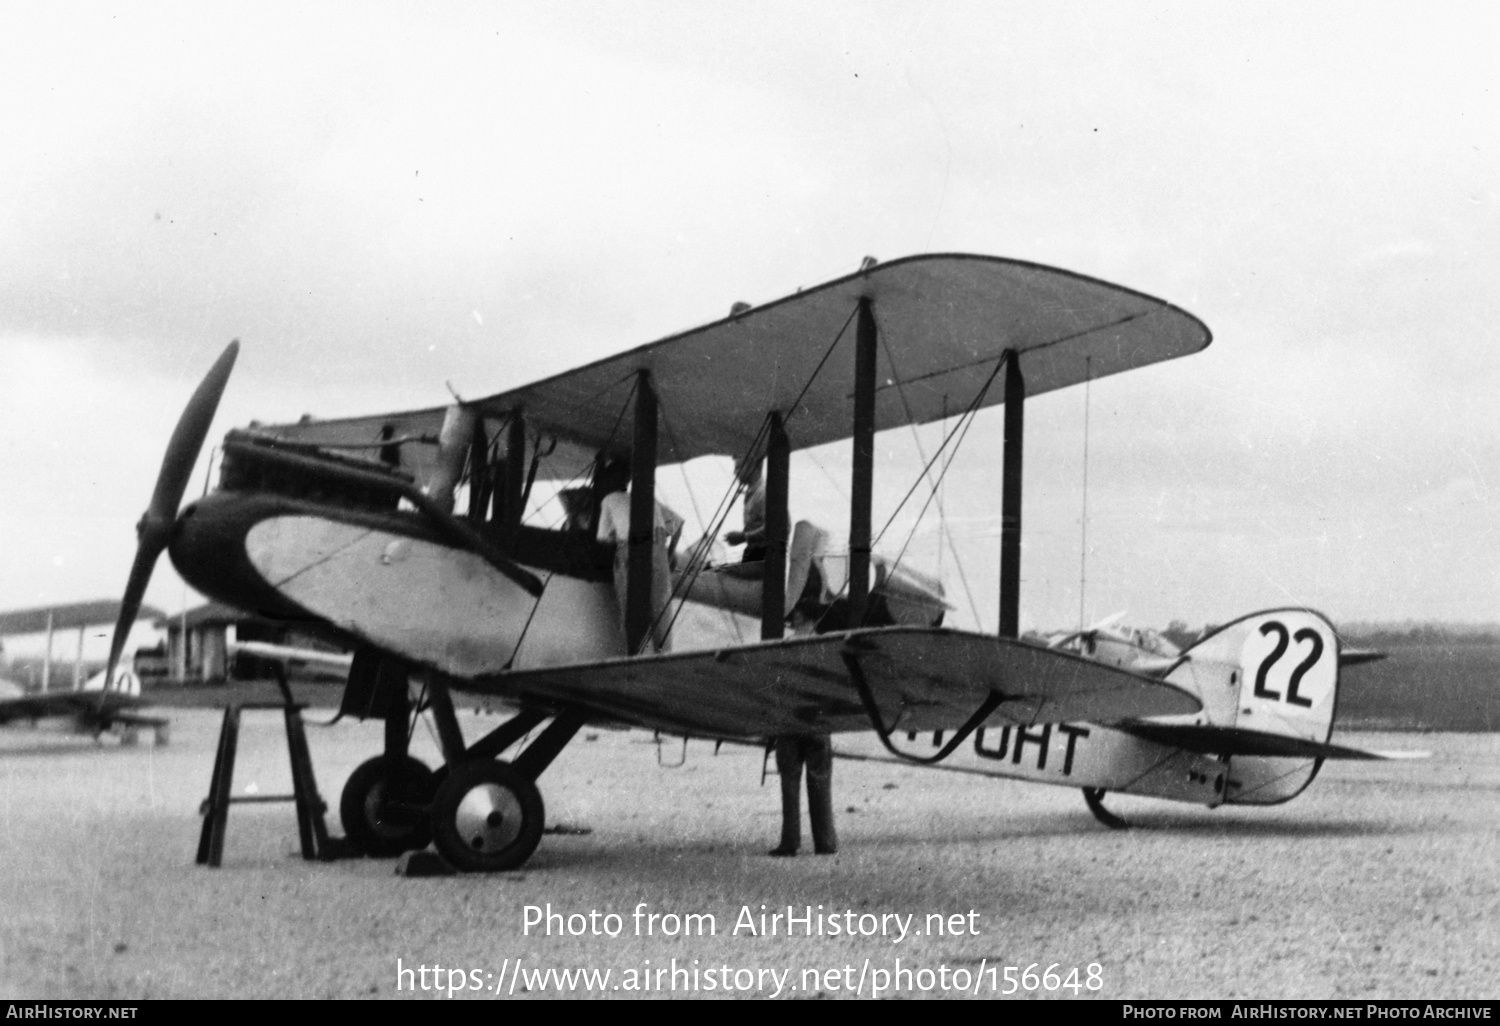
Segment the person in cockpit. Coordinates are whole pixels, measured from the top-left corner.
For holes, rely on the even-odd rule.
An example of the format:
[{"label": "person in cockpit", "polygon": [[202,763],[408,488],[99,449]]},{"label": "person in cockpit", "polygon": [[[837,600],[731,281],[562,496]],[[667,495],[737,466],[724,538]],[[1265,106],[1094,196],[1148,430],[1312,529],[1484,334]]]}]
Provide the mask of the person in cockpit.
[{"label": "person in cockpit", "polygon": [[[631,499],[627,489],[630,479],[630,464],[623,460],[612,460],[601,466],[596,476],[597,491],[601,495],[597,539],[615,546],[614,581],[622,622],[625,615],[629,557]],[[683,519],[663,503],[656,502],[652,539],[652,641],[655,652],[670,651],[669,618],[666,608],[670,600],[672,585],[670,573],[671,561],[684,526]]]},{"label": "person in cockpit", "polygon": [[735,476],[745,488],[743,510],[743,531],[730,531],[724,536],[729,545],[745,545],[741,561],[745,563],[763,562],[767,554],[766,513],[766,496],[765,483],[760,460],[742,458],[736,462]]}]

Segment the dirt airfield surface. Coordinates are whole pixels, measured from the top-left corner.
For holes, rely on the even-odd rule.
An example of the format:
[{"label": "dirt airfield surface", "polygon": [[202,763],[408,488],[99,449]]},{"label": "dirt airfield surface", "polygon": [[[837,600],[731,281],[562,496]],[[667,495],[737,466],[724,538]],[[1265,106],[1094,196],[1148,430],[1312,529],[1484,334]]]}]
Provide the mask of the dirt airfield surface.
[{"label": "dirt airfield surface", "polygon": [[[586,729],[540,779],[552,829],[523,871],[491,876],[397,878],[393,860],[302,861],[291,804],[235,805],[230,816],[222,869],[193,864],[220,720],[215,710],[174,709],[171,745],[130,747],[42,729],[0,730],[0,996],[11,998],[414,998],[598,996],[870,996],[883,981],[885,996],[1001,996],[1010,965],[1019,998],[1495,998],[1500,969],[1500,735],[1337,733],[1335,739],[1371,747],[1431,749],[1426,762],[1329,764],[1304,795],[1283,807],[1215,810],[1110,796],[1134,829],[1113,833],[1094,823],[1077,791],[877,763],[839,762],[835,782],[842,850],[834,857],[768,858],[780,815],[774,776],[762,786],[759,750],[692,742],[684,755],[681,741],[655,745],[648,734]],[[291,791],[279,714],[246,712],[233,788],[237,794]],[[338,794],[349,771],[380,748],[378,723],[309,728],[317,779],[336,835]],[[561,985],[546,970],[610,972],[606,983]],[[500,721],[465,711],[464,730],[471,740]],[[420,727],[413,751],[436,764],[431,734]],[[1042,974],[1051,966],[1060,989],[1048,991]]]}]

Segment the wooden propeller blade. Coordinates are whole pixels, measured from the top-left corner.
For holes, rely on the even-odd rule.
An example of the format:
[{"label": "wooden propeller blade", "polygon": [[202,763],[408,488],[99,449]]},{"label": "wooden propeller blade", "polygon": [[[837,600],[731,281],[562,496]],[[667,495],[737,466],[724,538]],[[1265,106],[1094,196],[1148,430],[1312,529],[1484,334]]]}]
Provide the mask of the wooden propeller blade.
[{"label": "wooden propeller blade", "polygon": [[240,348],[238,341],[232,341],[211,368],[187,403],[169,441],[151,500],[142,523],[142,530],[163,531],[174,523],[183,496]]},{"label": "wooden propeller blade", "polygon": [[115,626],[105,678],[105,694],[113,680],[118,661],[138,612],[157,559],[169,543],[180,504],[238,354],[239,341],[232,341],[210,369],[187,403],[168,443],[149,505],[137,526],[138,546],[127,583],[118,620]]},{"label": "wooden propeller blade", "polygon": [[105,680],[105,693],[109,690],[121,654],[138,612],[156,562],[164,546],[151,546],[143,541],[138,547],[127,583],[119,615],[114,629]]}]

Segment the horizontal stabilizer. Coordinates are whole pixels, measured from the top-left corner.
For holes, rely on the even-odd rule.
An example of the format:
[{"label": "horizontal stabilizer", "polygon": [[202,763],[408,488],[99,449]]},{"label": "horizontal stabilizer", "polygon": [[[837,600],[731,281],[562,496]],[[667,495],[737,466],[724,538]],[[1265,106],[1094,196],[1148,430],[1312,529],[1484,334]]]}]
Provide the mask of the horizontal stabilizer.
[{"label": "horizontal stabilizer", "polygon": [[1284,735],[1237,728],[1202,726],[1135,723],[1122,725],[1120,729],[1147,740],[1201,754],[1328,759],[1377,760],[1427,758],[1431,753],[1419,751],[1401,751],[1385,752],[1359,749]]},{"label": "horizontal stabilizer", "polygon": [[1340,669],[1371,662],[1387,659],[1387,653],[1379,651],[1348,648],[1341,648],[1339,654],[1339,665]]}]

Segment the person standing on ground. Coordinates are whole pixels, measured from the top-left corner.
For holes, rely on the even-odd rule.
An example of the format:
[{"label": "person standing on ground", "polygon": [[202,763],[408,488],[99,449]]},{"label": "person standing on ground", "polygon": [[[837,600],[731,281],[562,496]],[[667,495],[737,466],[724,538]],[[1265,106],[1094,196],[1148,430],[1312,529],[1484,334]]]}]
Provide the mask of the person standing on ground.
[{"label": "person standing on ground", "polygon": [[783,735],[774,739],[776,761],[782,797],[782,827],[780,844],[769,852],[770,856],[781,857],[795,856],[800,849],[801,835],[800,795],[802,771],[806,767],[809,815],[815,853],[820,855],[837,853],[837,841],[831,795],[833,764],[831,738],[827,735]]}]

